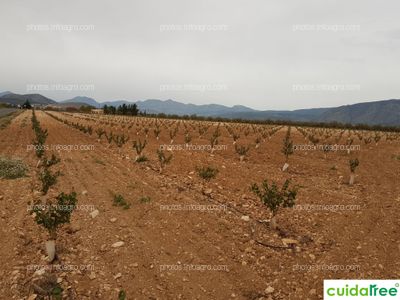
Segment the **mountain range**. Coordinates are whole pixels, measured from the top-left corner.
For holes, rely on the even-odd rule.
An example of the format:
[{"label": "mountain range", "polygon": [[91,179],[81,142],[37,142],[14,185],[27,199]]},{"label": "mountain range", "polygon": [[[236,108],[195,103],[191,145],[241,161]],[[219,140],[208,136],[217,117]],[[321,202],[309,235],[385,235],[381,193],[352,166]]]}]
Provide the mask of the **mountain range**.
[{"label": "mountain range", "polygon": [[234,119],[263,120],[284,120],[308,122],[334,122],[356,124],[378,125],[391,126],[400,126],[400,99],[394,99],[360,103],[328,108],[318,108],[291,110],[257,110],[241,105],[237,105],[230,107],[217,104],[198,105],[192,104],[186,104],[169,99],[164,101],[155,99],[150,99],[142,101],[135,101],[119,100],[103,102],[98,102],[93,98],[81,96],[58,102],[39,94],[31,94],[21,95],[8,92],[4,92],[0,94],[0,103],[8,103],[16,105],[21,105],[28,99],[32,104],[57,106],[64,107],[70,106],[77,107],[84,105],[88,105],[98,108],[108,105],[118,106],[124,104],[129,104],[136,103],[140,111],[145,111],[151,114],[163,113],[167,114],[184,115],[193,115],[209,117],[220,117]]}]

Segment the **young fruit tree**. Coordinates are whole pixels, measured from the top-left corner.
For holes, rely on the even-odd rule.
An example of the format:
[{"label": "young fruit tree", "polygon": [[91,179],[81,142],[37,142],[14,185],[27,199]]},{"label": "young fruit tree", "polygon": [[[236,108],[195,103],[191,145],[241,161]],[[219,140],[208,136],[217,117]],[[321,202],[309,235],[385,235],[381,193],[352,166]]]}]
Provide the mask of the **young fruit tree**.
[{"label": "young fruit tree", "polygon": [[170,137],[170,144],[173,144],[174,143],[174,139],[176,136],[178,132],[178,128],[176,126],[173,131],[171,129],[169,133]]},{"label": "young fruit tree", "polygon": [[213,154],[215,150],[215,146],[218,145],[218,137],[214,135],[210,138],[210,153]]},{"label": "young fruit tree", "polygon": [[98,138],[98,142],[100,142],[101,138],[105,133],[106,135],[106,132],[101,128],[97,128],[95,132],[96,132]]},{"label": "young fruit tree", "polygon": [[192,139],[192,135],[191,137],[190,133],[186,133],[188,134],[185,134],[184,141],[186,145],[187,147],[188,145],[191,141]]},{"label": "young fruit tree", "polygon": [[355,176],[355,171],[359,164],[359,160],[356,158],[354,159],[350,159],[349,162],[350,169],[351,173],[350,176],[349,185],[353,185],[354,184]]},{"label": "young fruit tree", "polygon": [[157,149],[157,153],[160,165],[159,173],[161,174],[163,171],[166,165],[169,164],[172,158],[172,154],[171,154],[167,157],[164,152],[163,150]]},{"label": "young fruit tree", "polygon": [[235,144],[235,150],[237,154],[239,154],[240,163],[241,162],[243,162],[246,155],[250,148],[248,145],[247,147],[243,145],[237,146],[239,145]]},{"label": "young fruit tree", "polygon": [[240,137],[240,135],[235,133],[232,134],[233,142],[234,146],[237,142],[237,141]]},{"label": "young fruit tree", "polygon": [[270,222],[271,228],[275,230],[278,228],[276,218],[279,208],[293,207],[295,203],[295,199],[297,194],[297,188],[295,187],[289,188],[290,183],[287,179],[280,190],[274,181],[270,186],[267,181],[267,180],[263,180],[260,188],[256,183],[252,185],[251,189],[260,199],[267,208],[271,211],[272,215]]},{"label": "young fruit tree", "polygon": [[160,128],[157,124],[156,127],[153,131],[157,141],[158,139],[159,141],[159,137],[161,132],[161,129]]},{"label": "young fruit tree", "polygon": [[48,231],[49,237],[45,244],[46,250],[48,257],[49,262],[52,262],[54,260],[56,253],[56,249],[55,245],[57,236],[57,229],[62,225],[66,223],[70,223],[71,215],[76,206],[77,201],[75,192],[68,194],[60,193],[56,198],[56,203],[48,202],[44,205],[40,200],[35,202],[33,208],[31,212],[34,213],[34,217],[37,224],[42,226]]},{"label": "young fruit tree", "polygon": [[291,126],[289,126],[285,137],[283,141],[283,145],[282,152],[285,156],[285,163],[282,169],[282,171],[286,171],[288,169],[289,165],[288,163],[289,155],[293,154],[293,142],[290,138],[291,128]]},{"label": "young fruit tree", "polygon": [[261,137],[257,136],[259,137],[256,137],[255,142],[256,145],[255,146],[256,149],[258,149],[260,145],[261,141]]},{"label": "young fruit tree", "polygon": [[348,138],[346,141],[347,149],[347,154],[350,155],[351,151],[351,147],[353,143],[354,140],[352,138]]},{"label": "young fruit tree", "polygon": [[121,148],[129,139],[129,137],[124,135],[124,134],[120,135],[114,135],[113,140],[114,138],[114,141],[118,148]]},{"label": "young fruit tree", "polygon": [[142,154],[144,149],[147,144],[147,140],[144,140],[143,144],[142,142],[139,138],[139,141],[133,141],[133,147],[136,151],[137,155],[135,159],[135,162],[142,162],[147,160],[145,156]]}]

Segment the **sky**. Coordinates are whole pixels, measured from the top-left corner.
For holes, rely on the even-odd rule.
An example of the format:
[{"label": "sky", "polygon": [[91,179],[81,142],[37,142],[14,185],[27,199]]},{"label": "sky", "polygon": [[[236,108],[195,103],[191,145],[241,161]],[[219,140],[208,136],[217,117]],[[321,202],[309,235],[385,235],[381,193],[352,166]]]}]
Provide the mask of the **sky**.
[{"label": "sky", "polygon": [[39,93],[55,100],[64,100],[79,96],[93,97],[99,102],[117,100],[171,99],[185,103],[204,104],[243,105],[258,109],[290,109],[337,106],[361,102],[400,98],[400,0],[323,0],[274,0],[154,0],[138,1],[126,0],[106,1],[102,0],[68,1],[42,0],[1,0],[0,5],[0,90],[24,94]]}]

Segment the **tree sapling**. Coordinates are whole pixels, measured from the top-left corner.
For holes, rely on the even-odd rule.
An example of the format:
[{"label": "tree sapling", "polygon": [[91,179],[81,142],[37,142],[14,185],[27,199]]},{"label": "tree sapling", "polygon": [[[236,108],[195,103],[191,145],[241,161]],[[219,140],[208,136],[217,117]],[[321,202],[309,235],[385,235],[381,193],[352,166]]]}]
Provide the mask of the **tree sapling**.
[{"label": "tree sapling", "polygon": [[349,162],[350,169],[351,173],[350,176],[349,185],[353,185],[354,184],[355,176],[355,171],[359,164],[359,162],[358,158],[354,158],[356,159],[350,159]]},{"label": "tree sapling", "polygon": [[280,207],[293,207],[295,203],[295,199],[297,194],[297,187],[289,188],[290,181],[286,180],[281,189],[279,189],[274,181],[271,185],[268,185],[267,180],[264,180],[260,188],[256,183],[252,185],[251,189],[260,199],[267,208],[271,211],[272,215],[270,222],[271,228],[275,230],[279,227],[277,225],[276,218],[277,214]]},{"label": "tree sapling", "polygon": [[66,223],[70,223],[71,215],[76,206],[77,199],[76,198],[76,194],[77,193],[73,192],[69,194],[61,193],[56,197],[56,204],[49,201],[46,204],[42,204],[40,200],[34,203],[32,211],[35,215],[35,220],[38,225],[42,225],[48,232],[49,236],[49,240],[45,244],[49,262],[53,261],[56,253],[55,249],[55,245],[57,236],[57,229],[62,225]]},{"label": "tree sapling", "polygon": [[291,126],[289,126],[285,137],[283,141],[283,145],[282,152],[285,156],[285,163],[282,169],[282,171],[286,171],[288,169],[289,165],[288,163],[289,155],[293,154],[293,142],[290,138]]}]

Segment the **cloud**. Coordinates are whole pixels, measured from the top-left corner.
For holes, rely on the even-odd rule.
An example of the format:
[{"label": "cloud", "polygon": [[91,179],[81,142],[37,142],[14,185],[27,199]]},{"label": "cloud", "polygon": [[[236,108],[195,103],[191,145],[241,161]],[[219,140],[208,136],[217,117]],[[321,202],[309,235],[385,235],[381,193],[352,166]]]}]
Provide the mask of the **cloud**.
[{"label": "cloud", "polygon": [[[310,0],[295,2],[255,0],[250,2],[241,0],[197,1],[189,0],[154,1],[133,1],[123,0],[116,2],[97,0],[58,2],[46,0],[28,2],[4,1],[0,4],[0,63],[3,75],[0,84],[5,89],[24,94],[28,84],[66,84],[94,85],[94,90],[42,91],[46,96],[61,100],[80,95],[90,96],[100,101],[116,99],[142,100],[150,98],[171,99],[199,104],[212,102],[229,105],[242,104],[261,109],[288,109],[337,105],[372,100],[398,97],[400,90],[398,83],[400,64],[398,57],[398,40],[400,36],[397,18],[400,3],[395,0],[387,0],[384,4],[370,0],[340,1],[324,1]],[[294,92],[292,86],[296,84],[359,84],[359,91],[327,92]],[[159,88],[165,85],[225,85],[225,89],[194,90],[186,89],[176,90]],[[382,77],[382,72],[392,75]]]}]

